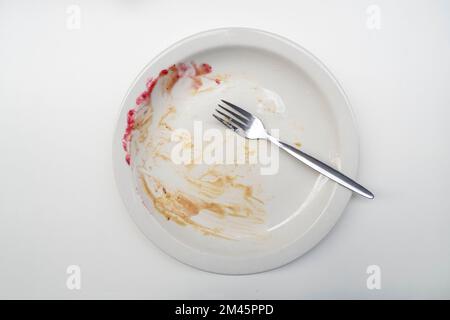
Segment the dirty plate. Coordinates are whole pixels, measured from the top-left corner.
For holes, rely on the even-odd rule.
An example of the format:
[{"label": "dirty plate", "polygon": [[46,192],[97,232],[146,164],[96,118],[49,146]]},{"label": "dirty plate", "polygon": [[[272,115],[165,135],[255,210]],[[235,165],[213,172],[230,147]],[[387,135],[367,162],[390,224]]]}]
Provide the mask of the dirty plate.
[{"label": "dirty plate", "polygon": [[273,34],[251,29],[229,28],[203,32],[178,42],[151,61],[132,85],[123,102],[113,142],[113,163],[118,189],[131,216],[145,235],[164,251],[182,262],[207,271],[230,274],[256,273],[281,266],[299,257],[313,247],[329,232],[340,216],[351,196],[350,192],[263,141],[252,144],[228,130],[211,116],[221,98],[234,102],[257,114],[271,131],[283,140],[334,166],[354,179],[358,163],[358,141],[350,106],[341,87],[327,69],[311,54],[297,44]]}]

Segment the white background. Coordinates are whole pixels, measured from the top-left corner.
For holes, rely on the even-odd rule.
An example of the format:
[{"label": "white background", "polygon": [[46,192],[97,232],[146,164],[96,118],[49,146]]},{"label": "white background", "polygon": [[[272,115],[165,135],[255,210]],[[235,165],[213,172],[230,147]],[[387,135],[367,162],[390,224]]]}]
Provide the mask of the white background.
[{"label": "white background", "polygon": [[[305,1],[270,0],[182,1],[157,0],[71,1],[0,1],[0,298],[284,298],[450,298],[450,153],[449,149],[450,91],[450,1]],[[375,192],[377,198],[372,202],[354,196],[335,228],[318,246],[301,258],[282,268],[261,274],[245,276],[226,276],[206,273],[181,264],[163,253],[141,234],[125,210],[115,186],[112,167],[111,144],[121,101],[134,78],[149,60],[172,43],[199,31],[223,26],[250,26],[277,33],[296,41],[321,59],[333,72],[345,89],[353,106],[360,133],[361,153],[359,180]],[[82,290],[68,290],[66,268],[74,263],[82,269]],[[366,268],[373,264],[381,266],[382,290],[368,290]],[[371,29],[366,26],[368,5],[377,5],[381,11],[381,29]],[[68,8],[73,3],[81,8],[81,29],[67,29]]]}]

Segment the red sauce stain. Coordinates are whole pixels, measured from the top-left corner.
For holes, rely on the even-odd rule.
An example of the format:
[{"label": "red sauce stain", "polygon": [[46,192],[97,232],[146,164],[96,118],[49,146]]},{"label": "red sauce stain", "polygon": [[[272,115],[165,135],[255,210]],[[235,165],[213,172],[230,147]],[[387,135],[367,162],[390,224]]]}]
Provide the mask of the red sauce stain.
[{"label": "red sauce stain", "polygon": [[[173,65],[167,69],[163,69],[156,78],[150,78],[146,84],[147,89],[139,95],[136,100],[136,106],[149,103],[151,98],[151,95],[158,81],[163,77],[169,77],[166,83],[166,89],[169,93],[179,79],[185,75],[189,68],[187,64],[183,63],[179,63]],[[135,127],[135,119],[136,107],[131,109],[130,109],[127,115],[127,125],[122,140],[122,145],[126,154],[125,159],[130,166],[131,158],[129,151],[129,146],[131,139],[132,132]],[[212,68],[209,64],[205,63],[198,65],[191,61],[191,64],[195,71],[195,76],[199,76],[207,74],[211,72]],[[220,84],[220,80],[216,79],[216,83]],[[201,82],[199,78],[193,80],[196,80]]]},{"label": "red sauce stain", "polygon": [[128,144],[130,143],[131,139],[132,130],[134,129],[135,121],[135,109],[130,109],[127,114],[127,124],[125,132],[122,139],[122,144],[123,148],[126,153],[126,161],[129,165],[130,163],[130,155],[128,149]]},{"label": "red sauce stain", "polygon": [[195,71],[195,75],[198,76],[199,76],[210,73],[212,71],[212,67],[208,64],[207,63],[203,63],[199,65],[198,65],[193,62],[192,63],[193,68],[194,66]]}]

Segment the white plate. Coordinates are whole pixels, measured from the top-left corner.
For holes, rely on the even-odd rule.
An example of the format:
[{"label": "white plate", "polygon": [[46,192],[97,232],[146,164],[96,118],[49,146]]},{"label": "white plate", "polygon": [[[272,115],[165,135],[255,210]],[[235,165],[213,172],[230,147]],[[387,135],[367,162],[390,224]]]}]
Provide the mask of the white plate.
[{"label": "white plate", "polygon": [[276,116],[260,114],[268,128],[280,128],[280,137],[290,143],[301,142],[301,149],[334,166],[349,176],[355,178],[358,162],[358,142],[355,125],[347,98],[337,81],[320,61],[300,46],[279,36],[258,30],[242,28],[228,28],[209,31],[194,35],[175,44],[151,61],[133,83],[123,102],[113,142],[113,160],[117,185],[123,200],[133,219],[146,236],[167,253],[182,262],[207,271],[228,274],[244,274],[260,272],[279,267],[299,257],[317,244],[333,227],[350,199],[351,193],[285,154],[281,152],[278,174],[263,177],[261,184],[267,199],[265,205],[266,219],[263,225],[266,236],[258,240],[244,238],[231,240],[204,234],[188,226],[181,226],[163,218],[139,192],[139,185],[125,161],[122,146],[122,137],[125,129],[128,109],[135,107],[136,98],[146,87],[146,82],[168,66],[184,61],[208,62],[216,73],[237,74],[277,93],[284,102],[286,109]]}]

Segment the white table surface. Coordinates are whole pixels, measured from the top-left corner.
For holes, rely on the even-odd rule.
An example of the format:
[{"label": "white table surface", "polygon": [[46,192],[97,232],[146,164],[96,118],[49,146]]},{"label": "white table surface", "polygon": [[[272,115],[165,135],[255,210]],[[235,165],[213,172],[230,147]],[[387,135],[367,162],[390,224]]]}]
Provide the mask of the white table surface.
[{"label": "white table surface", "polygon": [[[216,1],[123,0],[107,1],[0,1],[0,298],[244,298],[253,299],[276,298],[450,298],[450,142],[450,1],[292,1],[238,0]],[[359,128],[361,148],[359,179],[377,194],[374,202],[354,197],[335,228],[319,245],[303,257],[280,269],[256,275],[228,276],[206,273],[181,264],[160,251],[140,232],[124,208],[114,182],[111,154],[112,136],[122,99],[135,76],[152,57],[181,38],[203,30],[226,26],[249,26],[277,33],[296,41],[319,57],[334,73],[345,89],[353,106]],[[81,290],[68,290],[66,267],[77,264],[81,269]],[[381,270],[381,290],[368,290],[366,267],[377,264]],[[380,12],[380,29],[367,28],[369,5],[376,5]],[[80,28],[73,30],[71,4],[82,11]]]}]

